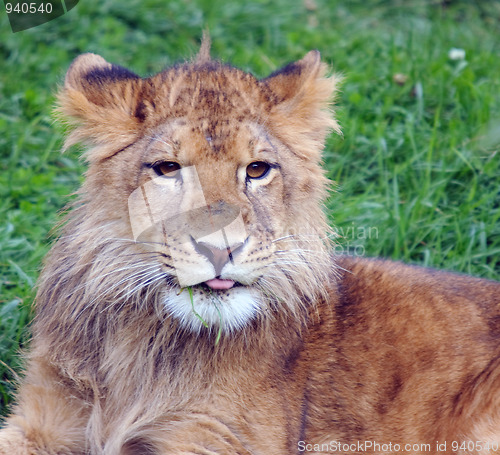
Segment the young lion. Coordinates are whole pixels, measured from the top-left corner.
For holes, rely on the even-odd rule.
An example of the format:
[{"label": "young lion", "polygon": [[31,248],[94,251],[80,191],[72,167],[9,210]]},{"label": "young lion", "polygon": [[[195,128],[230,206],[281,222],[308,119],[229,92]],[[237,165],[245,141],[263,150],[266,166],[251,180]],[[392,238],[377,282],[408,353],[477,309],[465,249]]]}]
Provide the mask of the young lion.
[{"label": "young lion", "polygon": [[82,55],[70,66],[60,98],[60,110],[75,126],[65,145],[87,142],[88,175],[60,236],[47,259],[39,283],[31,349],[13,413],[0,433],[0,455],[55,454],[166,454],[287,455],[303,453],[495,453],[500,443],[500,283],[378,260],[332,256],[322,206],[328,183],[319,163],[327,132],[339,129],[329,109],[336,83],[315,51],[263,79],[210,59],[207,41],[196,59],[144,79],[93,54]]}]

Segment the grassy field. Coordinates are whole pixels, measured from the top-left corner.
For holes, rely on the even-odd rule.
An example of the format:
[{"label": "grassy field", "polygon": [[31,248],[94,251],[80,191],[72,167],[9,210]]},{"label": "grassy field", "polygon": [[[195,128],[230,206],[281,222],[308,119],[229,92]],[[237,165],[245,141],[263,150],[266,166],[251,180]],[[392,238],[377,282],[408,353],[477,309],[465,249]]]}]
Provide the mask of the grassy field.
[{"label": "grassy field", "polygon": [[356,254],[376,255],[498,279],[500,268],[500,9],[498,1],[397,1],[273,0],[221,2],[210,0],[81,0],[77,7],[63,17],[33,29],[12,34],[4,11],[0,12],[0,412],[5,414],[19,365],[18,351],[28,340],[27,328],[37,275],[51,241],[50,229],[58,221],[58,214],[80,183],[85,169],[76,149],[60,155],[63,128],[54,124],[51,113],[55,91],[72,59],[82,52],[93,51],[144,76],[195,54],[203,28],[209,28],[213,41],[213,55],[262,76],[315,48],[320,50],[325,61],[345,77],[337,111],[344,134],[329,139],[324,162],[331,178],[337,182],[328,204],[329,215],[342,236],[338,249]]}]

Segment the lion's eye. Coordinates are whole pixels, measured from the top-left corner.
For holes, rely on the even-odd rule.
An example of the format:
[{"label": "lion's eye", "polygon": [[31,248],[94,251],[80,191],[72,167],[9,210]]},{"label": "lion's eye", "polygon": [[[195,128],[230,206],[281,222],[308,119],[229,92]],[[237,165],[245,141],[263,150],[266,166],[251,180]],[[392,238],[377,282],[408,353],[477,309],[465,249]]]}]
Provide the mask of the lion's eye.
[{"label": "lion's eye", "polygon": [[251,163],[247,166],[246,171],[247,177],[251,179],[259,179],[265,177],[268,173],[271,168],[270,164],[262,161],[258,161]]},{"label": "lion's eye", "polygon": [[180,166],[178,163],[169,161],[162,162],[156,163],[151,166],[158,176],[162,176],[175,177],[180,170]]}]

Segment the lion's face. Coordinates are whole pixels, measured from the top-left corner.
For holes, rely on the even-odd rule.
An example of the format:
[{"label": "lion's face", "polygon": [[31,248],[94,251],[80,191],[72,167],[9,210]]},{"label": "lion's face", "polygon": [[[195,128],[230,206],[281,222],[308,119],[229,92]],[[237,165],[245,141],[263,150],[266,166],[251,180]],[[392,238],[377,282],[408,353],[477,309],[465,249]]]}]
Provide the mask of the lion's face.
[{"label": "lion's face", "polygon": [[170,312],[190,326],[199,326],[201,322],[194,313],[189,291],[180,292],[182,288],[192,287],[196,311],[209,325],[218,324],[222,320],[226,328],[240,328],[259,311],[259,296],[251,286],[272,273],[272,265],[280,262],[282,245],[278,241],[288,230],[286,217],[275,214],[287,214],[285,187],[289,178],[300,165],[300,161],[261,125],[245,120],[235,126],[218,118],[211,124],[205,119],[179,118],[171,120],[162,125],[149,137],[139,141],[130,149],[130,155],[140,157],[134,165],[139,185],[128,198],[128,207],[133,236],[138,249],[154,252],[164,271],[173,277],[174,292],[169,292],[165,299],[165,303]]},{"label": "lion's face", "polygon": [[327,267],[325,241],[325,220],[320,208],[326,181],[318,163],[322,144],[328,128],[337,126],[323,109],[333,88],[333,81],[322,77],[323,67],[314,53],[262,82],[241,71],[209,61],[176,67],[149,79],[140,79],[120,67],[113,67],[97,56],[84,55],[73,64],[66,78],[66,89],[61,97],[62,111],[81,120],[69,142],[90,138],[94,145],[88,155],[90,166],[86,186],[90,207],[101,214],[101,223],[112,220],[121,222],[114,238],[106,237],[108,242],[129,240],[121,254],[122,263],[138,262],[145,270],[136,286],[139,290],[154,281],[161,301],[168,314],[185,327],[199,332],[204,325],[230,331],[242,328],[253,319],[286,308],[297,311],[298,289],[305,288],[302,298],[317,288],[315,282]]}]

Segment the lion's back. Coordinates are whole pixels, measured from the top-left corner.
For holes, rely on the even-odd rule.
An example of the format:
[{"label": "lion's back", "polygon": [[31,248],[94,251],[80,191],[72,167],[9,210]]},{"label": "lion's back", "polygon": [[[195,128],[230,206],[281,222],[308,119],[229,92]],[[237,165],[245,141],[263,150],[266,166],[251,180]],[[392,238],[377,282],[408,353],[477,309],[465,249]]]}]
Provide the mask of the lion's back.
[{"label": "lion's back", "polygon": [[484,440],[493,436],[494,426],[500,423],[500,325],[500,284],[496,282],[384,260],[340,256],[335,260],[340,276],[334,300],[335,308],[323,305],[308,340],[310,381],[309,398],[311,402],[311,439],[324,439],[332,427],[340,428],[335,439],[356,435],[360,440],[404,442],[434,441],[446,434],[455,435],[460,433]]}]

